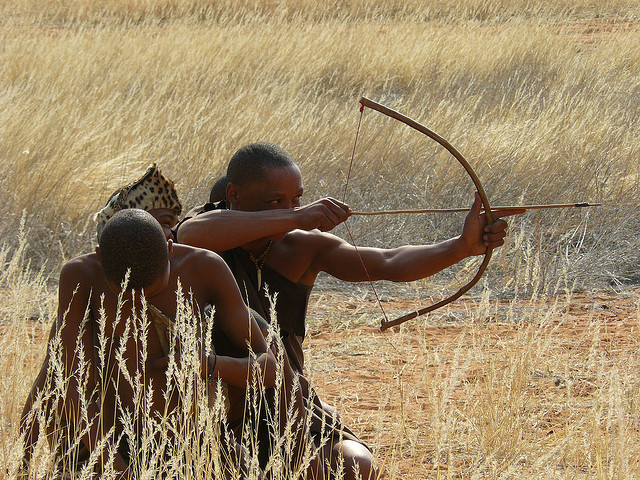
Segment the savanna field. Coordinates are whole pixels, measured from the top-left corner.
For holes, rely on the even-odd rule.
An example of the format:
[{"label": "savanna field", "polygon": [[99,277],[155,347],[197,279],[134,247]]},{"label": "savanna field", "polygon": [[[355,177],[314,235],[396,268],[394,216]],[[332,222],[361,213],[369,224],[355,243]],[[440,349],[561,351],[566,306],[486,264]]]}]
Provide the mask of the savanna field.
[{"label": "savanna field", "polygon": [[[495,251],[483,278],[462,300],[380,333],[381,312],[371,286],[320,278],[311,299],[306,347],[308,375],[322,399],[337,406],[345,422],[373,448],[384,479],[636,479],[640,475],[640,7],[637,1],[348,1],[341,2],[172,0],[144,1],[5,0],[0,3],[0,183],[4,205],[0,227],[0,479],[16,479],[22,453],[18,427],[22,407],[44,356],[49,330],[56,315],[58,273],[66,260],[96,248],[94,215],[115,189],[135,179],[154,161],[174,181],[186,210],[204,201],[234,151],[248,142],[266,140],[283,146],[300,165],[305,183],[304,203],[329,195],[346,201],[356,211],[469,207],[475,186],[454,158],[432,140],[373,110],[358,111],[363,95],[408,115],[448,139],[474,167],[493,205],[599,202],[603,206],[580,209],[533,210],[511,219],[506,246]],[[387,247],[441,241],[461,232],[464,213],[354,216],[334,233],[360,245]],[[480,263],[477,258],[420,283],[374,285],[389,319],[437,301],[469,281]],[[196,469],[185,454],[173,467],[145,467],[143,478],[205,479],[215,476],[214,462],[202,456]],[[50,479],[51,463],[44,440],[28,479]],[[285,470],[274,469],[274,478],[289,478]]]}]

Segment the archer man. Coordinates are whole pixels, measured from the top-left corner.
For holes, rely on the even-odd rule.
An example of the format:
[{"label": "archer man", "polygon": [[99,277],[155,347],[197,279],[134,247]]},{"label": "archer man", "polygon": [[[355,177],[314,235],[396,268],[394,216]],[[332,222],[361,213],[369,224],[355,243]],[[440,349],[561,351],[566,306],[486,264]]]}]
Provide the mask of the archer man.
[{"label": "archer man", "polygon": [[[505,210],[494,214],[495,221],[487,226],[478,194],[465,220],[461,234],[443,242],[431,245],[415,245],[389,249],[354,247],[342,239],[327,232],[347,219],[351,212],[349,206],[332,198],[326,198],[301,206],[303,187],[299,167],[283,149],[270,143],[263,142],[245,145],[232,156],[227,169],[226,202],[222,205],[208,204],[192,211],[178,227],[176,234],[179,242],[205,248],[221,254],[232,270],[242,292],[246,292],[249,306],[269,319],[269,295],[277,294],[275,310],[288,357],[294,369],[302,375],[304,366],[302,345],[305,334],[305,319],[310,292],[319,273],[324,272],[344,281],[390,280],[397,282],[410,282],[430,276],[470,256],[483,255],[487,248],[502,247],[506,234],[507,222],[498,218],[524,212],[524,210]],[[361,479],[375,478],[377,473],[372,452],[346,427],[335,423],[337,433],[324,449],[324,458],[335,468],[339,458],[344,458],[345,478],[355,479],[357,470]],[[334,418],[335,409],[316,399],[314,411],[319,417]]]}]

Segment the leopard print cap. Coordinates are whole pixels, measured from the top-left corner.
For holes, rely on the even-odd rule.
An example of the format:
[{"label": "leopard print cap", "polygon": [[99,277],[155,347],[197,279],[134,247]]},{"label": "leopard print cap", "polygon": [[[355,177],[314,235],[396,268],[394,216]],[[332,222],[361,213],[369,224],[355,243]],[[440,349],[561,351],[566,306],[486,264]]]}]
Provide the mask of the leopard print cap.
[{"label": "leopard print cap", "polygon": [[97,236],[99,242],[103,228],[108,220],[119,210],[130,208],[137,208],[145,210],[164,208],[175,210],[177,215],[181,215],[182,207],[173,182],[162,174],[154,162],[140,179],[114,192],[109,199],[105,207],[95,214],[94,218],[97,222]]}]

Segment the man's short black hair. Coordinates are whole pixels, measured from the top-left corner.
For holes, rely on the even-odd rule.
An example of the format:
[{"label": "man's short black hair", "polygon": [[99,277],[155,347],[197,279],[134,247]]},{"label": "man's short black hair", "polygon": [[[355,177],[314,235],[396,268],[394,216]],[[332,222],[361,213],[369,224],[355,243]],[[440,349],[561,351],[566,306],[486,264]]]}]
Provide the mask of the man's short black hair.
[{"label": "man's short black hair", "polygon": [[228,182],[238,185],[245,185],[252,182],[259,181],[265,178],[267,169],[272,168],[281,168],[295,166],[296,164],[285,150],[278,146],[267,142],[258,142],[246,145],[239,149],[231,158],[228,167],[226,175]]},{"label": "man's short black hair", "polygon": [[106,224],[101,234],[99,249],[100,260],[106,279],[120,287],[129,268],[130,274],[127,289],[139,290],[147,288],[164,275],[169,267],[169,258],[167,241],[160,223],[146,211],[138,209],[124,209],[116,213]]}]

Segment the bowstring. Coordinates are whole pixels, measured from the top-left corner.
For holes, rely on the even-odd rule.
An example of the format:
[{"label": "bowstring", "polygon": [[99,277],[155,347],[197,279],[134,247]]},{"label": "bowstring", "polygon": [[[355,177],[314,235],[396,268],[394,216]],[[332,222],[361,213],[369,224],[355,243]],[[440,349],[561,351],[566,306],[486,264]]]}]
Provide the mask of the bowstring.
[{"label": "bowstring", "polygon": [[[384,318],[383,324],[390,322],[383,307],[379,296],[369,273],[351,232],[347,224],[346,220],[343,224],[346,229],[349,238],[352,245],[353,246],[362,266],[380,309]],[[364,105],[361,105],[360,110],[360,114],[356,134],[349,165],[343,196],[343,203],[346,203],[346,196],[353,164],[354,163],[356,148],[358,141],[363,117]]]},{"label": "bowstring", "polygon": [[347,174],[343,195],[343,204],[346,200],[347,191],[349,184],[350,177],[355,156],[356,148],[358,142],[361,125],[363,117],[364,105],[361,105],[360,109],[360,114],[357,127],[354,144],[353,143],[352,153],[350,158],[350,162]]}]

